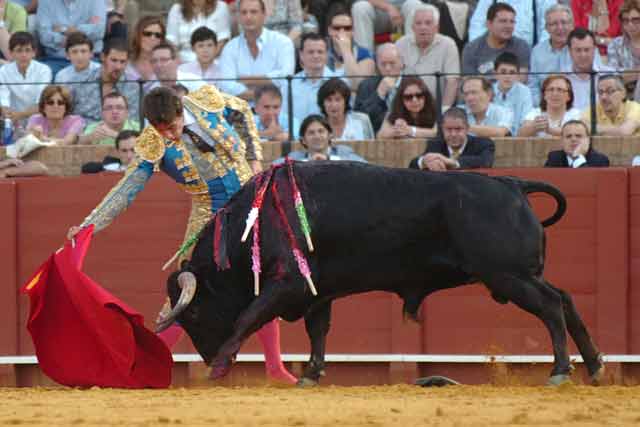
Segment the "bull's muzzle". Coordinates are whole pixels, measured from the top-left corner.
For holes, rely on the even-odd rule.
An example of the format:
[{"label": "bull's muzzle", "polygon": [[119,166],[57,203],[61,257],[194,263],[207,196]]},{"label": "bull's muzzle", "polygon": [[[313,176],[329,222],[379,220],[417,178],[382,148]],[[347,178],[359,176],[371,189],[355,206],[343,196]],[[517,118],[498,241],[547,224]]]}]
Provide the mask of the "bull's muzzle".
[{"label": "bull's muzzle", "polygon": [[165,330],[175,322],[176,318],[190,303],[194,297],[197,285],[197,280],[193,273],[189,272],[183,272],[179,274],[177,281],[181,291],[178,301],[175,306],[168,314],[164,315],[161,313],[156,322],[156,333],[159,333]]}]

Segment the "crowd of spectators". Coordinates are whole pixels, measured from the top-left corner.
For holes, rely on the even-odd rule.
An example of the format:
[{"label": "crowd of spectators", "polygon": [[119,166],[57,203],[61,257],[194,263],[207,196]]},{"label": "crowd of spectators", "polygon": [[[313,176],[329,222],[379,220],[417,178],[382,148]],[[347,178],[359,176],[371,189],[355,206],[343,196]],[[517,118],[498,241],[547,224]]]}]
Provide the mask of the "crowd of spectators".
[{"label": "crowd of spectators", "polygon": [[[636,85],[640,69],[640,0],[449,0],[178,0],[85,0],[0,0],[0,104],[3,119],[10,119],[15,140],[27,134],[63,145],[92,144],[115,146],[121,132],[139,131],[143,123],[140,110],[142,96],[161,84],[188,93],[209,82],[225,92],[246,99],[254,109],[257,127],[264,143],[306,139],[303,130],[312,129],[316,142],[323,129],[331,131],[322,151],[325,157],[339,157],[332,141],[382,139],[431,139],[440,142],[440,155],[453,154],[443,149],[447,137],[443,116],[458,129],[464,129],[470,145],[497,137],[562,137],[568,123],[574,123],[571,134],[581,133],[574,122],[582,121],[588,134],[620,136],[640,135],[640,85]],[[448,161],[425,155],[413,166],[432,165],[435,170],[467,165],[464,161]],[[307,140],[305,147],[322,145]]]}]

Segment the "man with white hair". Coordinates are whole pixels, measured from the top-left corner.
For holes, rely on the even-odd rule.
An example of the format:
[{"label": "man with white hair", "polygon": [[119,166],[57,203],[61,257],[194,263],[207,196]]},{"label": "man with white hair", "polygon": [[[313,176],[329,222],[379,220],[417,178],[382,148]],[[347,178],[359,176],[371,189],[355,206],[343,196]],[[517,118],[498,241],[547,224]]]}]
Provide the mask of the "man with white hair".
[{"label": "man with white hair", "polygon": [[374,34],[382,32],[392,32],[397,28],[404,28],[404,34],[410,34],[412,30],[410,23],[415,9],[422,4],[422,0],[356,0],[352,7],[352,15],[354,27],[354,40],[359,46],[367,48],[370,52],[374,50]]},{"label": "man with white hair", "polygon": [[435,6],[428,4],[422,4],[416,8],[412,22],[413,34],[403,36],[396,44],[405,67],[405,74],[410,75],[417,74],[422,78],[435,99],[436,95],[436,78],[432,75],[424,75],[438,72],[446,75],[441,80],[442,95],[442,103],[448,106],[453,105],[456,98],[460,68],[459,52],[454,40],[449,37],[439,33],[439,11]]},{"label": "man with white hair", "polygon": [[386,114],[395,96],[396,90],[399,85],[403,67],[403,63],[398,49],[393,43],[386,43],[379,46],[376,51],[376,63],[379,75],[370,77],[362,81],[359,85],[355,101],[354,109],[365,113],[369,116],[375,132],[379,130]]}]

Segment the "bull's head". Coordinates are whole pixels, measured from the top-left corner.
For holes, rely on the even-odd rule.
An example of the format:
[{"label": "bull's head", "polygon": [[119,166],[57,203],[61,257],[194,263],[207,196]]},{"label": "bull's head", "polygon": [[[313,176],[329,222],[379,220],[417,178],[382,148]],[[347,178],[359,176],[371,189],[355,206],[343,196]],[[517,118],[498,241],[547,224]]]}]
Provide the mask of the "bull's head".
[{"label": "bull's head", "polygon": [[224,275],[218,272],[216,266],[212,264],[200,267],[184,262],[180,270],[171,274],[167,282],[167,290],[172,308],[165,315],[161,314],[156,322],[156,332],[161,332],[177,321],[190,337],[194,345],[207,364],[211,362],[222,345],[232,334],[234,323],[238,316],[244,303],[240,303],[236,297],[227,292]]}]

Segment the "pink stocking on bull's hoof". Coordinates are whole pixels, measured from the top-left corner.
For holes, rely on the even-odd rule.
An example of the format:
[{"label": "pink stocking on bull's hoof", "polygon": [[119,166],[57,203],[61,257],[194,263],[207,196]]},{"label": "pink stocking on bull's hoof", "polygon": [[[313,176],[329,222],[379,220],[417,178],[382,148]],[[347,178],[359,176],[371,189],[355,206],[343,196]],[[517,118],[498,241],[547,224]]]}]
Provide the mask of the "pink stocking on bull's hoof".
[{"label": "pink stocking on bull's hoof", "polygon": [[257,333],[258,337],[262,344],[265,357],[265,366],[268,376],[272,379],[289,384],[296,384],[297,380],[285,367],[281,359],[280,346],[280,337],[279,320],[276,318],[263,326]]},{"label": "pink stocking on bull's hoof", "polygon": [[209,380],[215,380],[220,379],[224,377],[229,373],[231,369],[233,364],[234,358],[225,358],[221,360],[215,359],[211,364],[211,369],[209,375]]}]

